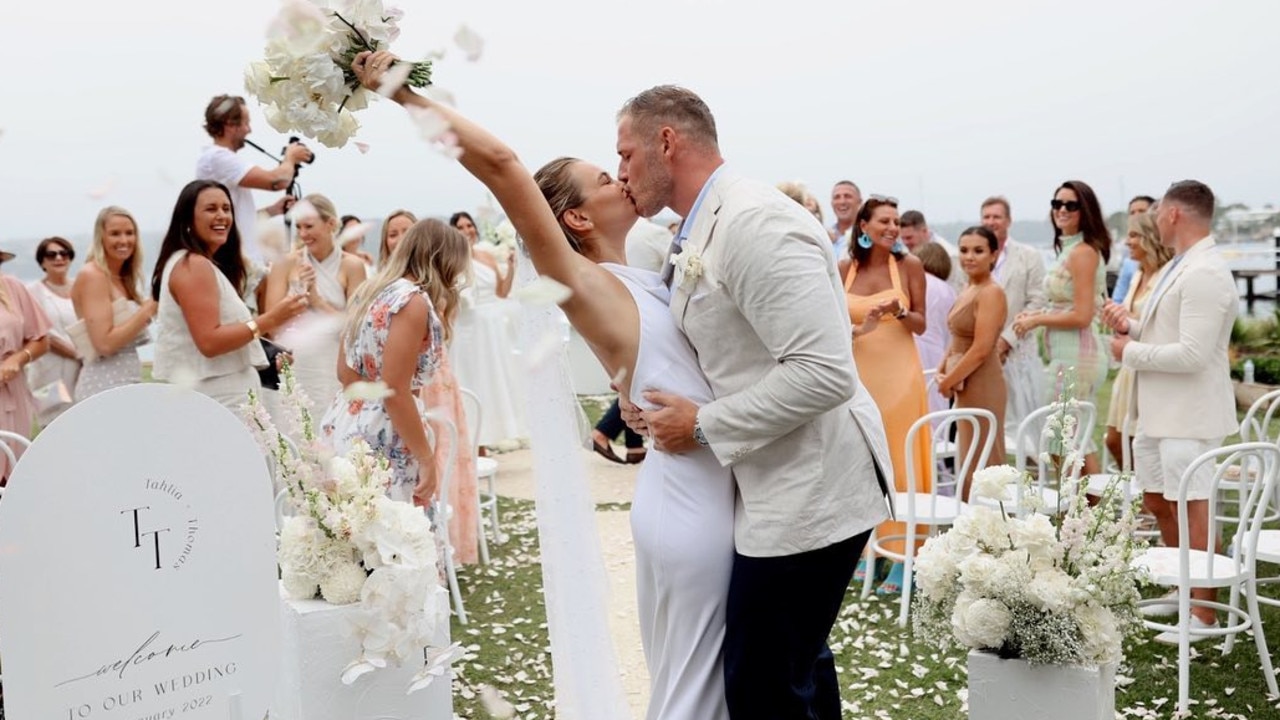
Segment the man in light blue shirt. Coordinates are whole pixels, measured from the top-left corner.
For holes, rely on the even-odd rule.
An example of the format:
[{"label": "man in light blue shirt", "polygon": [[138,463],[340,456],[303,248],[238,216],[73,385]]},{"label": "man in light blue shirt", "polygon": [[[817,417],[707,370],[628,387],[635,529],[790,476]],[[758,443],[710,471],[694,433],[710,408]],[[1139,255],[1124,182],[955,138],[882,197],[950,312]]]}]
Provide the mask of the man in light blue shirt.
[{"label": "man in light blue shirt", "polygon": [[848,256],[855,216],[862,204],[862,197],[859,187],[853,182],[849,180],[841,180],[833,187],[831,204],[835,220],[828,230],[831,235],[836,259]]}]

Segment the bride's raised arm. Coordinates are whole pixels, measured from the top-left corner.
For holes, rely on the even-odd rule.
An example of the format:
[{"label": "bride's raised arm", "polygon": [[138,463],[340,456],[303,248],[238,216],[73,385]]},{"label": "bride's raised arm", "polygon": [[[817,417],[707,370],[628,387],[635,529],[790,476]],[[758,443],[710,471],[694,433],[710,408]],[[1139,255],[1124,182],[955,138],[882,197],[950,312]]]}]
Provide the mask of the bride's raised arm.
[{"label": "bride's raised arm", "polygon": [[[408,109],[419,108],[436,112],[448,122],[463,153],[459,160],[463,167],[489,188],[522,238],[538,273],[566,285],[578,295],[585,274],[596,265],[572,250],[535,180],[510,147],[447,105],[416,94],[404,85],[393,94],[394,100]],[[352,69],[366,87],[376,91],[384,73],[397,58],[387,51],[365,52],[355,56]]]}]

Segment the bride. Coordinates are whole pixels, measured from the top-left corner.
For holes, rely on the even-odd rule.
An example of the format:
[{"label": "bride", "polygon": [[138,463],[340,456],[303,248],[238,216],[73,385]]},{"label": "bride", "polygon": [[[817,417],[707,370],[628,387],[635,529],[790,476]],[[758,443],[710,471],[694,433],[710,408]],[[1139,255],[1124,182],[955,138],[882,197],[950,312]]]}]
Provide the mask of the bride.
[{"label": "bride", "polygon": [[[668,291],[658,273],[626,267],[625,236],[639,216],[624,187],[601,168],[572,158],[556,159],[531,176],[509,147],[450,108],[400,87],[392,97],[403,106],[433,109],[449,122],[463,153],[459,162],[490,189],[523,239],[537,272],[569,287],[573,294],[561,308],[625,395],[639,398],[642,391],[657,390],[683,395],[700,404],[714,399],[690,346],[675,324],[668,307]],[[708,449],[677,455],[651,451],[638,473],[630,520],[636,549],[637,591],[643,644],[652,684],[648,720],[726,720],[721,649],[724,637],[725,608],[734,554],[733,521],[735,490],[729,470],[722,467]],[[384,72],[396,59],[386,51],[357,55],[352,68],[367,88],[376,89]]]}]

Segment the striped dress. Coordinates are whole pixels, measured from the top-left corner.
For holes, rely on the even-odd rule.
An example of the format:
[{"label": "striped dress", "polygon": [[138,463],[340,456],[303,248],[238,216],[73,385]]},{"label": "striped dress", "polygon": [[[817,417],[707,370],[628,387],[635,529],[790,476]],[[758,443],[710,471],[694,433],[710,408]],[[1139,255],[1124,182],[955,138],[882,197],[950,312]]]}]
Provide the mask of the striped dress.
[{"label": "striped dress", "polygon": [[[1044,346],[1048,361],[1049,397],[1045,398],[1046,403],[1055,401],[1063,391],[1064,379],[1074,379],[1073,395],[1076,399],[1096,403],[1099,389],[1106,379],[1109,365],[1106,348],[1099,333],[1097,319],[1088,326],[1080,329],[1056,329],[1044,328]],[[1071,309],[1074,301],[1074,285],[1066,261],[1072,249],[1084,240],[1081,234],[1061,237],[1063,247],[1044,278],[1047,312],[1063,312]],[[1100,256],[1095,276],[1094,306],[1091,310],[1096,315],[1104,303],[1106,287],[1105,265]]]}]

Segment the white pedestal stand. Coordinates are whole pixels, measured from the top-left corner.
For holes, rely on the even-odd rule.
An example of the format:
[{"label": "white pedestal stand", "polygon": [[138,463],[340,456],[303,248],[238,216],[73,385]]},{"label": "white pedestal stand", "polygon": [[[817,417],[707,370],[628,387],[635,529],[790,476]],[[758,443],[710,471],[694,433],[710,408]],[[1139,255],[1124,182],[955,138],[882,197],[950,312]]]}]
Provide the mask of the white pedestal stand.
[{"label": "white pedestal stand", "polygon": [[1004,660],[991,653],[971,651],[968,657],[969,695],[969,717],[973,720],[1021,720],[1028,717],[1043,720],[1114,720],[1115,666],[1109,665],[1096,668],[1050,665],[1033,665],[1021,659]]}]

